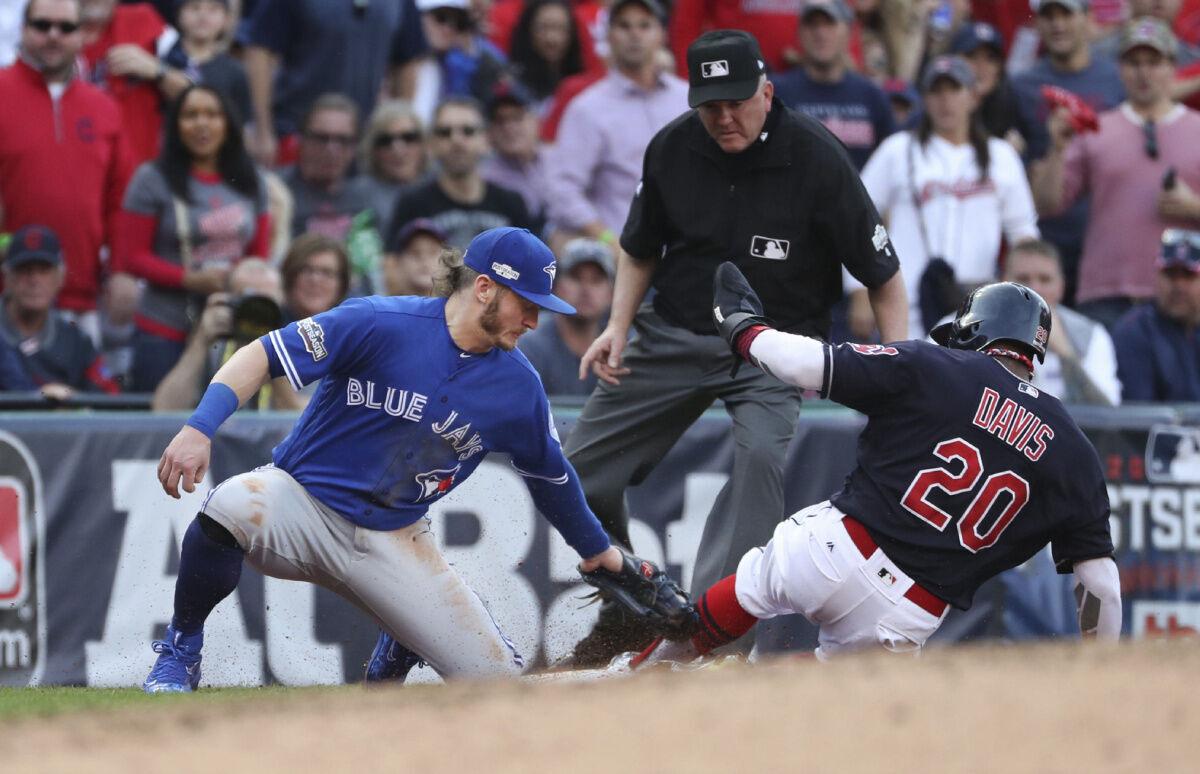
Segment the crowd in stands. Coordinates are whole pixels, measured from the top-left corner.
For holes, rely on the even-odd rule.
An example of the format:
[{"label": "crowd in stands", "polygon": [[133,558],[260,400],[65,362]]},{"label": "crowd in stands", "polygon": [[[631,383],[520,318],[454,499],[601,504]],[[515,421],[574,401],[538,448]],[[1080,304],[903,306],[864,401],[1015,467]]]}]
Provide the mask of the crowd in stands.
[{"label": "crowd in stands", "polygon": [[[0,4],[0,389],[65,401],[80,392],[143,394],[156,411],[191,409],[210,376],[241,342],[281,324],[320,313],[357,294],[432,294],[440,255],[489,228],[518,225],[542,237],[560,259],[555,288],[580,314],[548,317],[520,343],[552,395],[587,395],[595,381],[578,377],[579,358],[604,326],[613,292],[621,230],[641,177],[643,152],[654,134],[688,109],[684,49],[703,30],[731,26],[757,35],[779,105],[810,115],[842,141],[888,228],[900,259],[911,307],[909,335],[920,338],[975,286],[1004,277],[1041,292],[1055,312],[1048,356],[1033,383],[1073,404],[1200,400],[1200,0],[506,0],[12,0]],[[871,341],[877,335],[866,293],[847,273],[833,338]],[[295,410],[308,400],[285,385],[267,385],[251,407]]]}]

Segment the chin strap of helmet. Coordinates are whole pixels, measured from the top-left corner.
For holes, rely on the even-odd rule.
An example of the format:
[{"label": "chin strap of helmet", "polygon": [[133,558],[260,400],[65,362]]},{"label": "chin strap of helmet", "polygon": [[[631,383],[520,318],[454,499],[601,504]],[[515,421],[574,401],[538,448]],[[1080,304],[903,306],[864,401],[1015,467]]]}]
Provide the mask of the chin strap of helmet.
[{"label": "chin strap of helmet", "polygon": [[1004,357],[1010,358],[1018,361],[1028,368],[1031,377],[1034,372],[1034,364],[1033,359],[1029,356],[1014,350],[997,346],[992,346],[984,350],[984,353],[991,356]]}]

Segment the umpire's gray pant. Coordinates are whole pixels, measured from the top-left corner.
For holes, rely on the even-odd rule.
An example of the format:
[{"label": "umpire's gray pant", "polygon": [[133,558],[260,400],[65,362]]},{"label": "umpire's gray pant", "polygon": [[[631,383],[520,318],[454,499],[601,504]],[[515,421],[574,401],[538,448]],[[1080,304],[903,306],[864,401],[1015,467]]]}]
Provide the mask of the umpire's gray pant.
[{"label": "umpire's gray pant", "polygon": [[776,524],[784,518],[782,474],[786,453],[800,411],[800,391],[749,365],[743,365],[735,379],[728,376],[735,358],[721,337],[700,335],[667,323],[646,303],[633,321],[637,336],[624,351],[624,365],[632,371],[615,386],[602,382],[591,395],[565,445],[566,454],[580,476],[587,501],[613,539],[629,547],[628,520],[624,496],[627,486],[640,484],[684,432],[719,397],[732,420],[735,447],[732,475],[717,497],[701,537],[691,590],[698,594],[723,577],[735,573],[743,553],[768,541]]}]

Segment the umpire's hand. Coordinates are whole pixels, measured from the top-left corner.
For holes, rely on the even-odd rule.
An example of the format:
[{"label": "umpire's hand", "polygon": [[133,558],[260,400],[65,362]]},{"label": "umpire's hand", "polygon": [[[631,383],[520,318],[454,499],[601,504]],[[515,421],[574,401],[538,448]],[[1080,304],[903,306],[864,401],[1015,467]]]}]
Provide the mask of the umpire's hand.
[{"label": "umpire's hand", "polygon": [[610,324],[592,343],[582,357],[579,370],[580,381],[586,379],[589,369],[595,373],[600,380],[615,385],[619,384],[618,377],[630,374],[630,369],[621,366],[622,353],[628,339],[628,330]]},{"label": "umpire's hand", "polygon": [[158,466],[158,478],[165,492],[176,500],[180,498],[179,487],[188,493],[194,492],[196,484],[203,479],[209,465],[211,450],[211,441],[205,434],[186,424],[174,438],[163,453]]}]

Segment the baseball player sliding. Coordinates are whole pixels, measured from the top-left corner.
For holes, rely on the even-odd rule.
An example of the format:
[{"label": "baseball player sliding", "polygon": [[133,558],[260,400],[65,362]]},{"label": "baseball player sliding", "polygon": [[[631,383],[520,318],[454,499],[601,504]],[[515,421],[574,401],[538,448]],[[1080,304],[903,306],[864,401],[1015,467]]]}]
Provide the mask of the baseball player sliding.
[{"label": "baseball player sliding", "polygon": [[725,262],[716,273],[713,315],[719,330],[739,356],[788,383],[817,391],[868,416],[859,444],[858,463],[839,493],[782,521],[767,544],[743,555],[736,573],[716,583],[698,600],[699,628],[688,640],[655,642],[634,660],[634,666],[701,655],[746,633],[758,620],[798,612],[820,626],[817,657],[825,658],[848,649],[877,645],[896,652],[918,651],[941,623],[950,605],[966,610],[982,582],[1028,559],[1049,543],[1060,572],[1075,572],[1082,633],[1117,638],[1122,620],[1119,576],[1112,554],[1107,493],[1097,454],[1058,400],[1029,385],[1035,359],[1044,358],[1051,322],[1050,310],[1038,294],[1015,283],[998,283],[976,290],[964,303],[955,320],[935,328],[931,335],[941,346],[915,340],[889,345],[829,344],[771,329],[755,294],[734,264]]},{"label": "baseball player sliding", "polygon": [[574,470],[564,458],[540,378],[515,346],[519,337],[537,324],[539,307],[567,314],[575,310],[550,292],[556,262],[550,250],[525,229],[503,228],[485,232],[472,240],[461,264],[447,266],[444,298],[386,297],[354,298],[325,313],[288,325],[240,349],[217,373],[196,410],[162,455],[157,474],[170,496],[192,491],[209,466],[212,434],[267,379],[285,376],[295,389],[320,379],[320,388],[288,437],[273,451],[273,463],[224,481],[210,492],[183,539],[172,620],[164,639],[152,645],[159,656],[143,686],[147,692],[192,692],[199,684],[204,621],[214,607],[236,588],[244,560],[266,575],[320,584],[348,599],[379,623],[384,632],[375,654],[411,665],[418,655],[445,678],[514,674],[524,664],[480,601],[441,555],[425,514],[429,506],[467,478],[490,451],[508,453],[540,510],[582,557],[581,571],[635,572],[639,561],[616,550],[587,506]]}]

